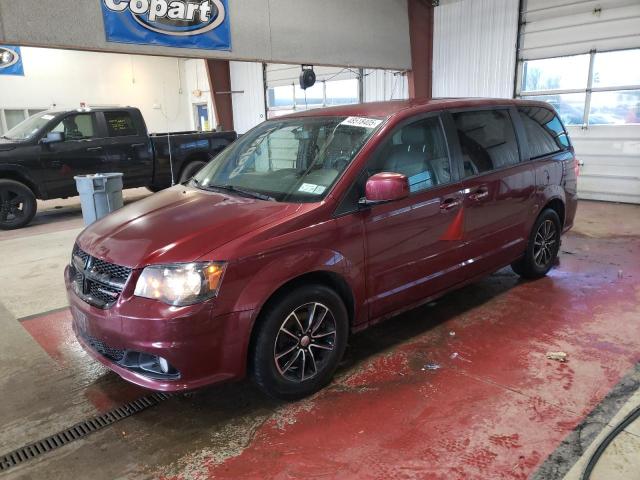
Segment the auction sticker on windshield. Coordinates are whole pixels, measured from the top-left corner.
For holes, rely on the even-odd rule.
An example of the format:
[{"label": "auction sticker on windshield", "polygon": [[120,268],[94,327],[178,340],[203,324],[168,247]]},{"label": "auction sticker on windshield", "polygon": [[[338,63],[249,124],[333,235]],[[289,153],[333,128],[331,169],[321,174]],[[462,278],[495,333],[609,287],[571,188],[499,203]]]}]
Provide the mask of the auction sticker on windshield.
[{"label": "auction sticker on windshield", "polygon": [[382,122],[382,120],[378,119],[362,117],[349,117],[342,122],[341,121],[341,125],[343,125],[373,129],[379,126]]},{"label": "auction sticker on windshield", "polygon": [[314,184],[303,183],[300,187],[299,190],[301,192],[319,195],[323,193],[326,189],[326,187]]}]

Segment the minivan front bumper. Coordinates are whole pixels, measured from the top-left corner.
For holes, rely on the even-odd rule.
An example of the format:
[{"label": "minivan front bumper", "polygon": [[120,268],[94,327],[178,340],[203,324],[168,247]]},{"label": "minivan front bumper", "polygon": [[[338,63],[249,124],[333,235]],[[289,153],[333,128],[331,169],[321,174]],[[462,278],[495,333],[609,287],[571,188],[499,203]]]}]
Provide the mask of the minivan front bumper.
[{"label": "minivan front bumper", "polygon": [[[73,290],[68,266],[65,270],[65,280],[70,308],[73,319],[73,330],[79,342],[90,355],[128,381],[149,389],[168,392],[190,390],[217,383],[241,378],[245,375],[247,350],[253,311],[238,312],[217,316],[214,312],[215,299],[186,307],[173,307],[154,300],[124,295],[109,309],[99,309],[83,301]],[[159,359],[164,359],[169,368],[160,368]]]}]

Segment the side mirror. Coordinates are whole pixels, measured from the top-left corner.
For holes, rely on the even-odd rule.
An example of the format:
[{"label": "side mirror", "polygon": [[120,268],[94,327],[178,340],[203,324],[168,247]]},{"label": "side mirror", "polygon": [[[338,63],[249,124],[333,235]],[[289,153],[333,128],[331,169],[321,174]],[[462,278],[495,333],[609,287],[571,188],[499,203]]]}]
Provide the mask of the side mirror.
[{"label": "side mirror", "polygon": [[40,142],[40,143],[45,144],[50,144],[64,142],[65,140],[65,134],[62,132],[49,132],[46,137],[42,138]]},{"label": "side mirror", "polygon": [[362,205],[373,205],[403,199],[409,196],[409,188],[407,176],[397,173],[382,172],[374,175],[367,180],[365,188],[365,197],[358,202]]}]

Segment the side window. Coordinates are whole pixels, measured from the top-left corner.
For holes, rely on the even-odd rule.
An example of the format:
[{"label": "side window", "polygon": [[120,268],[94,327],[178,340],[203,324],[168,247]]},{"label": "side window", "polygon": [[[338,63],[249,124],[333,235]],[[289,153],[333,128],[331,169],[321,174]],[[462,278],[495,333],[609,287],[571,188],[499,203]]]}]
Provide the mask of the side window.
[{"label": "side window", "polygon": [[358,202],[363,195],[366,181],[372,175],[382,172],[392,172],[404,174],[408,179],[411,192],[418,192],[452,181],[451,167],[446,140],[438,117],[431,117],[405,126],[393,133],[380,147],[352,186],[336,211],[337,216],[353,212],[358,209]]},{"label": "side window", "polygon": [[462,112],[453,114],[462,150],[465,177],[484,173],[511,165],[517,164],[520,160],[518,147],[513,125],[507,110],[488,110],[484,111]]},{"label": "side window", "polygon": [[558,117],[550,110],[540,107],[520,107],[518,110],[524,126],[528,141],[529,149],[531,158],[533,159],[559,152],[569,147],[569,142],[568,137]]},{"label": "side window", "polygon": [[126,112],[105,112],[104,114],[107,125],[108,135],[110,137],[135,136],[139,135],[134,121],[130,113]]},{"label": "side window", "polygon": [[367,177],[380,172],[391,172],[400,173],[407,176],[411,192],[418,192],[442,184],[451,182],[451,168],[445,139],[439,119],[435,116],[405,126],[391,136],[383,145],[367,168]]},{"label": "side window", "polygon": [[66,116],[59,124],[54,127],[51,131],[65,133],[65,141],[81,140],[95,138],[97,130],[95,116],[94,114],[83,113]]}]

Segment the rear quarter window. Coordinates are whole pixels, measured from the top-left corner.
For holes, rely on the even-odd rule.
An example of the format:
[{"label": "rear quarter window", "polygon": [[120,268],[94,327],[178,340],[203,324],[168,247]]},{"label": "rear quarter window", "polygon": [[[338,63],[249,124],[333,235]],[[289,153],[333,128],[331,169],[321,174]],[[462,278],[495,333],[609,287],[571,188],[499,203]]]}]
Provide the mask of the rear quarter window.
[{"label": "rear quarter window", "polygon": [[133,118],[131,114],[127,112],[104,112],[109,137],[137,136],[139,133]]},{"label": "rear quarter window", "polygon": [[549,155],[560,152],[568,148],[570,144],[568,137],[559,119],[551,110],[541,107],[519,107],[518,110],[522,120],[528,141],[530,156],[533,159]]}]

